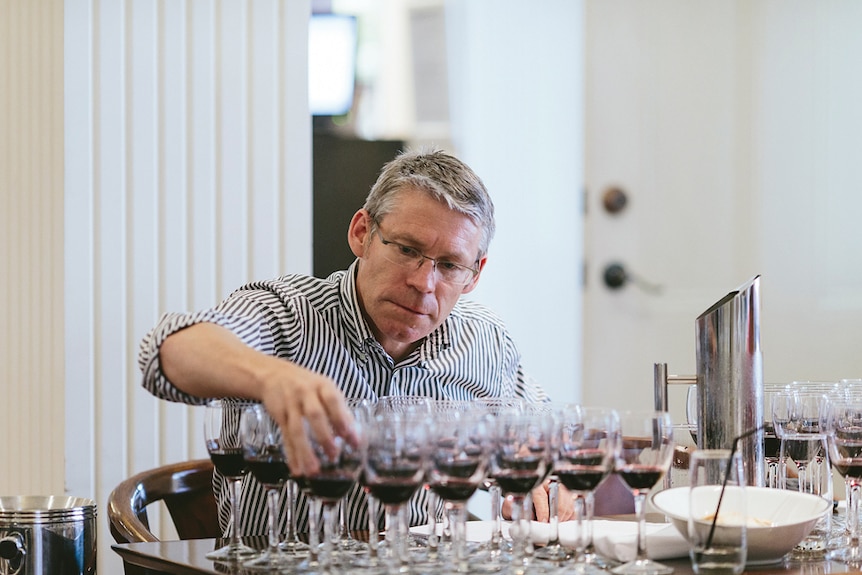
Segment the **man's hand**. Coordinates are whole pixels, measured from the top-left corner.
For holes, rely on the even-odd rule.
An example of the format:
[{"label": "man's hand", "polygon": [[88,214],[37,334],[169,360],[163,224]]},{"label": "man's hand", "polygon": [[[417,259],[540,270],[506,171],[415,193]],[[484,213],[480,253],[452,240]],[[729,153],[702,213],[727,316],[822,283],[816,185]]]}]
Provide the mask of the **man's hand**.
[{"label": "man's hand", "polygon": [[[549,496],[550,480],[546,480],[542,485],[532,490],[531,495],[533,506],[532,518],[541,522],[549,522],[551,517],[549,501]],[[572,494],[563,486],[558,484],[557,507],[558,520],[561,522],[573,519],[575,515]],[[503,503],[501,511],[504,519],[511,520],[512,501],[507,497]]]},{"label": "man's hand", "polygon": [[336,451],[334,436],[340,436],[355,445],[358,441],[353,428],[353,420],[342,393],[331,379],[291,363],[276,359],[281,365],[269,378],[261,399],[268,411],[281,428],[289,467],[292,475],[299,476],[316,473],[319,469],[319,462],[312,449],[307,433],[311,432],[325,450],[332,454]]},{"label": "man's hand", "polygon": [[327,451],[335,451],[333,436],[338,435],[355,444],[357,440],[353,427],[353,421],[343,395],[332,379],[282,359],[265,354],[248,346],[226,328],[210,323],[199,323],[174,333],[162,343],[159,353],[161,370],[178,389],[200,398],[223,397],[237,397],[261,401],[282,431],[288,464],[293,475],[300,476],[316,472],[319,468],[319,462],[312,449],[307,433],[313,433]]}]

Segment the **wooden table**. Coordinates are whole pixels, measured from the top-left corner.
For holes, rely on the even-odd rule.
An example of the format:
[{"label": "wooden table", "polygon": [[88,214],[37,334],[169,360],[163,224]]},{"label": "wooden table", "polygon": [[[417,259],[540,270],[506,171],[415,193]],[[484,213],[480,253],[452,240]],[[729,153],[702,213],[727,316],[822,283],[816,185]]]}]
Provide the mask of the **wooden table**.
[{"label": "wooden table", "polygon": [[[205,558],[205,554],[224,543],[222,539],[201,539],[197,540],[169,541],[122,544],[115,544],[111,547],[126,561],[137,566],[172,575],[191,575],[238,574],[242,571],[235,566],[215,563]],[[824,561],[822,562],[792,563],[785,562],[764,567],[750,568],[744,572],[758,575],[785,574],[809,575],[815,573],[840,573],[859,572],[858,569],[852,569],[841,563]],[[693,573],[688,559],[681,558],[661,561],[666,564],[673,567],[676,575],[688,575]],[[263,538],[258,542],[253,539],[247,543],[262,547],[265,543]],[[355,575],[361,575],[361,571],[357,570]]]}]

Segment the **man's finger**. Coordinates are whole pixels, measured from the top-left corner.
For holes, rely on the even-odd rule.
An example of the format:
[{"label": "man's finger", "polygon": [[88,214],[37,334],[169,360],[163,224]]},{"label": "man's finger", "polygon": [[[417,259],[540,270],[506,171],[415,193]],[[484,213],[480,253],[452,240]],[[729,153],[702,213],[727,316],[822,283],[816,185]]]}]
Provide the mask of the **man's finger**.
[{"label": "man's finger", "polygon": [[548,522],[550,519],[548,494],[542,486],[541,486],[533,490],[532,495],[534,511],[535,511],[536,520],[542,522]]}]

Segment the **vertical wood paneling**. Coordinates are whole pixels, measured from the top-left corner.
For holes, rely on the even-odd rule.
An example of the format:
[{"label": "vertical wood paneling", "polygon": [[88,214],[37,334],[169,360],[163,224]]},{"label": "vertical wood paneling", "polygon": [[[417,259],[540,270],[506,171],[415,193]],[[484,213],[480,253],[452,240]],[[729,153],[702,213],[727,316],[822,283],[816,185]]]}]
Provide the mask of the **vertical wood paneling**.
[{"label": "vertical wood paneling", "polygon": [[[155,0],[69,0],[66,4],[66,145],[67,179],[66,236],[67,248],[66,320],[75,326],[67,330],[66,340],[75,339],[67,355],[67,417],[88,414],[82,440],[68,445],[67,492],[93,497],[102,505],[115,484],[133,473],[170,462],[206,456],[201,430],[201,409],[159,401],[141,389],[137,357],[139,341],[163,312],[197,309],[213,305],[241,283],[293,269],[311,271],[310,117],[307,110],[305,68],[309,2]],[[122,564],[110,549],[109,529],[103,523],[99,542],[99,572],[120,572]],[[165,513],[150,516],[152,527],[170,538],[173,530]],[[283,215],[302,222],[290,229]]]},{"label": "vertical wood paneling", "polygon": [[62,212],[63,190],[63,161],[62,118],[63,102],[62,39],[63,13],[61,0],[7,0],[0,3],[0,379],[0,405],[5,406],[0,422],[0,437],[6,438],[0,451],[5,464],[0,466],[0,494],[57,494],[63,491],[63,430],[63,330],[62,295],[57,296],[63,273]]}]

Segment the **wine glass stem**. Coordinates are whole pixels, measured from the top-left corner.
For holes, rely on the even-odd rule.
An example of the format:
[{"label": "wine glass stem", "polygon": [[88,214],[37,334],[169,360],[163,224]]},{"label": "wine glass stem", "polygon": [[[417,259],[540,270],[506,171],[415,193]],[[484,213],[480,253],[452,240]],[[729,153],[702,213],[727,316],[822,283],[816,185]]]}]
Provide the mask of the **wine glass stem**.
[{"label": "wine glass stem", "polygon": [[231,512],[230,546],[236,548],[240,546],[239,527],[240,529],[239,512],[239,501],[241,493],[241,478],[231,479],[231,494],[230,498]]},{"label": "wine glass stem", "polygon": [[409,569],[409,554],[407,548],[407,535],[406,523],[403,516],[402,509],[404,506],[396,504],[386,504],[385,509],[387,530],[386,535],[387,548],[389,556],[390,565],[397,571],[403,572]]},{"label": "wine glass stem", "polygon": [[595,504],[595,500],[594,493],[590,490],[583,499],[583,503],[585,512],[584,539],[584,552],[588,559],[595,554],[595,549],[593,539],[593,523]]},{"label": "wine glass stem", "polygon": [[526,498],[524,495],[517,494],[513,494],[511,511],[512,521],[511,525],[515,530],[510,529],[510,533],[512,541],[512,563],[516,571],[527,565],[528,561],[527,546],[530,524],[525,518],[524,510]]},{"label": "wine glass stem", "polygon": [[557,479],[551,479],[548,487],[549,491],[550,532],[548,546],[554,546],[559,547],[559,510],[558,501],[559,485]]},{"label": "wine glass stem", "polygon": [[278,499],[278,489],[272,488],[267,488],[266,493],[268,510],[267,521],[269,548],[269,553],[272,554],[279,552],[279,541],[276,526],[277,509]]},{"label": "wine glass stem", "polygon": [[643,561],[647,560],[646,547],[646,533],[645,506],[644,504],[646,495],[642,492],[635,492],[634,497],[635,514],[637,518],[637,546],[636,561]]},{"label": "wine glass stem", "polygon": [[322,504],[321,500],[316,497],[309,497],[309,513],[308,517],[309,533],[309,551],[308,562],[309,566],[316,567],[320,565],[319,559],[320,537],[320,519]]},{"label": "wine glass stem", "polygon": [[337,531],[337,510],[338,502],[327,501],[323,503],[323,527],[324,531],[323,546],[320,558],[321,571],[324,573],[330,572],[329,566],[331,565],[331,561],[333,550],[333,541],[335,540]]},{"label": "wine glass stem", "polygon": [[470,572],[466,543],[466,529],[467,517],[465,503],[453,501],[447,503],[448,511],[449,525],[451,532],[451,539],[452,551],[451,556],[455,572]]},{"label": "wine glass stem", "polygon": [[369,560],[376,561],[378,554],[379,535],[378,512],[379,505],[377,499],[370,494],[367,494],[368,526],[368,544]]},{"label": "wine glass stem", "polygon": [[493,522],[491,540],[491,547],[493,555],[497,555],[501,552],[502,534],[501,509],[502,497],[501,488],[494,482],[489,488],[491,504],[491,517]]},{"label": "wine glass stem", "polygon": [[286,487],[286,495],[287,501],[285,507],[287,515],[287,524],[288,532],[286,536],[286,541],[292,544],[297,540],[296,521],[294,508],[296,501],[296,492],[297,486],[295,481],[288,479]]},{"label": "wine glass stem", "polygon": [[846,526],[850,539],[850,548],[854,549],[858,547],[859,543],[859,492],[862,485],[852,478],[845,478],[845,482],[848,501],[846,520]]}]

